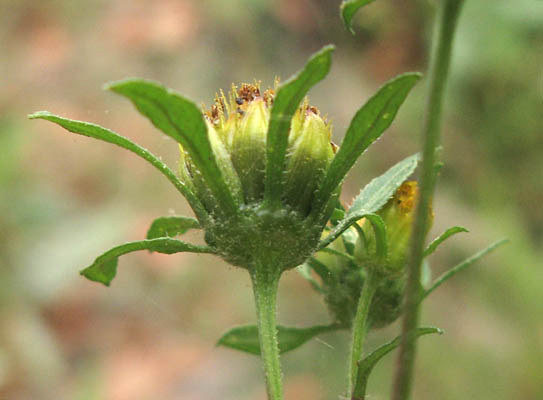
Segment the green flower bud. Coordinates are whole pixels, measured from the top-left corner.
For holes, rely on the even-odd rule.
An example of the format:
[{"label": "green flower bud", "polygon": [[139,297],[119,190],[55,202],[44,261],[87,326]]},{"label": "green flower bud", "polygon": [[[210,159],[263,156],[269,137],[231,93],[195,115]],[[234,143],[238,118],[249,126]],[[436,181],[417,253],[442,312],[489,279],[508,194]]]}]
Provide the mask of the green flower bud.
[{"label": "green flower bud", "polygon": [[[397,319],[402,311],[402,303],[406,280],[405,268],[413,222],[418,189],[416,181],[406,181],[398,189],[394,195],[378,213],[386,224],[388,244],[387,256],[383,259],[376,256],[376,238],[370,222],[362,219],[358,224],[363,234],[359,235],[357,230],[352,227],[345,231],[341,236],[327,247],[337,254],[320,252],[314,257],[325,267],[329,274],[323,281],[324,300],[334,320],[345,326],[350,326],[354,317],[367,272],[371,270],[379,275],[379,282],[373,298],[368,317],[370,325],[375,328],[384,327]],[[347,258],[338,254],[347,254]]]},{"label": "green flower bud", "polygon": [[207,242],[218,250],[225,259],[234,264],[249,268],[256,254],[271,251],[274,258],[280,258],[288,268],[298,265],[310,255],[319,238],[323,227],[308,225],[307,221],[315,193],[334,155],[334,148],[330,141],[331,135],[330,126],[321,118],[317,109],[308,105],[306,101],[295,114],[291,121],[285,161],[284,182],[281,208],[271,207],[264,203],[267,152],[266,143],[271,111],[274,99],[274,89],[262,91],[258,85],[243,84],[239,89],[233,86],[232,92],[225,96],[223,92],[216,96],[215,103],[204,113],[208,129],[208,135],[215,157],[228,186],[240,204],[239,213],[230,218],[220,214],[220,205],[207,185],[204,178],[188,154],[182,151],[180,162],[180,178],[187,184],[193,187],[198,197],[212,217],[209,226],[205,226]]},{"label": "green flower bud", "polygon": [[[368,221],[364,221],[363,226],[364,234],[364,238],[359,238],[356,245],[354,253],[355,257],[365,264],[375,265],[383,274],[401,274],[404,270],[408,254],[408,247],[411,235],[415,211],[415,206],[418,195],[417,181],[405,181],[397,190],[393,196],[377,214],[382,218],[386,226],[388,245],[388,250],[386,260],[378,260],[375,255],[376,239],[372,228]],[[430,212],[430,226],[433,219],[433,213]]]}]

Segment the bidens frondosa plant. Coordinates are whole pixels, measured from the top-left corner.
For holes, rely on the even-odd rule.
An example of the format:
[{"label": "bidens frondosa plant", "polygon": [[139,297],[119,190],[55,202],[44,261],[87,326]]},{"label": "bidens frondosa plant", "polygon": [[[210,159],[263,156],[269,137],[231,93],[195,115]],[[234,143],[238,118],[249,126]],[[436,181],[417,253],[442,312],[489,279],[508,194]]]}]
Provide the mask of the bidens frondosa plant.
[{"label": "bidens frondosa plant", "polygon": [[[261,91],[258,85],[243,85],[226,96],[221,94],[209,110],[203,113],[194,103],[155,82],[133,79],[110,83],[106,88],[131,100],[135,107],[159,129],[179,143],[181,150],[181,160],[178,177],[154,155],[128,139],[98,125],[66,119],[47,112],[34,113],[30,118],[41,118],[58,124],[70,131],[112,143],[131,151],[149,162],[168,178],[187,200],[197,219],[185,217],[162,217],[153,222],[146,240],[124,244],[104,253],[81,273],[89,279],[109,285],[116,273],[118,257],[129,252],[145,249],[168,254],[185,251],[216,254],[232,264],[247,269],[252,277],[258,320],[259,352],[264,362],[269,397],[275,399],[283,398],[275,316],[277,284],[282,272],[301,264],[318,249],[327,245],[321,239],[322,233],[337,204],[342,181],[359,156],[376,140],[391,123],[410,90],[419,78],[419,74],[405,74],[390,81],[356,113],[337,152],[331,141],[330,127],[315,108],[303,101],[310,88],[324,78],[330,69],[333,47],[327,46],[313,56],[299,73],[272,90]],[[380,188],[370,186],[369,199],[362,198],[326,238],[337,237],[355,221],[378,210],[415,167],[416,160],[410,159],[396,167],[399,173],[386,176],[380,181]],[[203,228],[207,246],[189,244],[173,238],[191,228]]]}]

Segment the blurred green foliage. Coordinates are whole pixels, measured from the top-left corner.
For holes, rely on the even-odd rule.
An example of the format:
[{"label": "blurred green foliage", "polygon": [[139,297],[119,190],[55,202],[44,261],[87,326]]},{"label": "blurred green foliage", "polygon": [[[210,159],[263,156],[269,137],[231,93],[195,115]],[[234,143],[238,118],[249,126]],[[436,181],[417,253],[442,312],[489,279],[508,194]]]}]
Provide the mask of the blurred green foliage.
[{"label": "blurred green foliage", "polygon": [[[343,29],[338,14],[339,1],[315,0],[162,0],[158,1],[100,0],[0,0],[0,42],[2,46],[0,106],[0,239],[0,398],[79,399],[214,399],[219,392],[224,399],[264,399],[259,360],[212,346],[224,330],[233,325],[253,322],[252,300],[247,275],[204,255],[168,256],[137,254],[124,259],[124,272],[109,290],[80,278],[77,271],[104,250],[120,242],[144,238],[147,225],[159,215],[187,214],[187,207],[166,181],[135,157],[103,144],[66,134],[59,128],[25,120],[28,113],[41,109],[109,126],[160,155],[174,168],[178,152],[174,142],[161,136],[122,100],[96,89],[104,82],[134,75],[158,80],[200,102],[210,103],[218,88],[229,88],[231,82],[262,80],[264,86],[299,69],[308,55],[330,41],[337,45],[331,76],[311,92],[311,101],[332,118],[338,143],[352,115],[380,84],[396,74],[410,70],[425,71],[433,10],[433,1],[400,2],[377,0],[355,17],[355,38]],[[461,16],[445,113],[443,167],[436,195],[434,234],[451,225],[467,226],[471,232],[451,239],[430,260],[436,274],[497,238],[508,236],[511,243],[443,286],[424,305],[423,323],[442,327],[447,334],[421,340],[415,390],[416,399],[542,399],[541,373],[543,369],[542,326],[543,193],[542,128],[543,2],[530,0],[481,2],[469,0]],[[283,358],[287,399],[335,399],[344,386],[347,336],[332,332]],[[420,85],[384,138],[372,148],[347,179],[343,197],[348,203],[363,184],[418,148],[424,85]],[[290,326],[329,322],[325,309],[304,280],[290,272],[280,286],[279,322]],[[393,356],[375,370],[368,390],[374,400],[388,398]],[[395,336],[398,326],[371,334],[368,348]]]}]

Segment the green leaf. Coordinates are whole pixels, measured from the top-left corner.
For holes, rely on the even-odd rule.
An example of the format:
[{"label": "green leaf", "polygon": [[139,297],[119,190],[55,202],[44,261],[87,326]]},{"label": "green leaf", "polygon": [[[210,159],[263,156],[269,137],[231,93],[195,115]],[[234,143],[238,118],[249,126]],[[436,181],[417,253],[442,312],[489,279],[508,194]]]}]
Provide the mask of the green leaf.
[{"label": "green leaf", "polygon": [[355,199],[352,205],[347,212],[345,218],[336,225],[330,233],[319,244],[318,249],[322,249],[331,243],[345,231],[350,226],[360,219],[379,210],[393,195],[397,189],[414,171],[420,159],[420,154],[415,154],[399,162],[382,175],[374,179],[367,185],[366,185]]},{"label": "green leaf", "polygon": [[459,226],[455,226],[448,229],[430,243],[428,247],[424,250],[423,257],[427,257],[435,251],[439,245],[450,237],[458,233],[463,232],[469,232],[469,230],[463,227]]},{"label": "green leaf", "polygon": [[199,229],[200,225],[198,221],[192,218],[180,216],[169,216],[157,218],[153,221],[147,233],[146,239],[153,239],[163,237],[174,237],[185,233],[190,229]]},{"label": "green leaf", "polygon": [[202,246],[186,243],[175,239],[167,238],[157,238],[153,239],[131,242],[115,247],[100,256],[88,267],[82,270],[80,274],[93,281],[109,286],[116,274],[118,259],[120,256],[134,251],[145,250],[166,254],[172,254],[180,252],[209,253],[213,253],[213,249],[207,246]]},{"label": "green leaf", "polygon": [[105,88],[124,96],[131,100],[140,113],[145,116],[159,129],[179,143],[188,151],[192,160],[202,174],[208,186],[220,204],[223,211],[228,214],[235,214],[237,210],[237,204],[227,183],[225,171],[218,162],[209,137],[206,124],[199,108],[191,101],[155,82],[139,79],[128,79],[107,84]]},{"label": "green leaf", "polygon": [[313,212],[319,214],[336,188],[340,185],[348,171],[352,168],[359,156],[390,126],[403,102],[411,89],[420,78],[421,74],[413,73],[401,75],[389,81],[357,112],[352,120],[343,140],[329,167],[316,195],[316,203]]},{"label": "green leaf", "polygon": [[[399,346],[401,342],[401,336],[398,336],[393,340],[381,346],[368,355],[358,363],[358,372],[352,399],[355,400],[364,400],[368,380],[371,373],[376,364],[386,355]],[[415,334],[417,338],[424,335],[436,333],[441,334],[444,332],[440,329],[435,327],[422,327],[416,329]]]},{"label": "green leaf", "polygon": [[136,144],[127,138],[98,125],[86,122],[68,119],[58,116],[46,111],[40,111],[28,116],[31,119],[43,119],[57,124],[71,132],[100,140],[116,145],[132,152],[147,161],[162,173],[176,188],[187,200],[199,219],[202,220],[206,218],[207,213],[198,199],[192,191],[187,188],[165,164],[154,155],[144,148]]},{"label": "green leaf", "polygon": [[281,199],[283,188],[283,176],[288,137],[292,118],[309,89],[324,78],[329,72],[331,64],[331,57],[334,47],[329,45],[325,47],[311,57],[303,69],[280,86],[275,96],[271,113],[269,126],[267,134],[266,190],[266,199],[272,203],[277,202]]},{"label": "green leaf", "polygon": [[[314,337],[320,334],[341,329],[338,325],[333,324],[331,325],[321,325],[308,328],[298,328],[288,327],[277,325],[278,341],[278,346],[281,354],[299,347]],[[245,325],[232,328],[221,337],[217,343],[217,346],[223,346],[242,351],[256,355],[260,355],[260,346],[259,342],[258,329],[256,325]]]},{"label": "green leaf", "polygon": [[355,32],[352,26],[352,19],[356,13],[360,8],[373,2],[375,0],[349,0],[347,1],[343,1],[340,7],[340,11],[341,17],[346,28],[347,28],[354,36]]},{"label": "green leaf", "polygon": [[436,279],[430,288],[425,291],[421,297],[420,301],[422,301],[436,289],[450,278],[459,272],[467,268],[477,261],[482,257],[494,250],[500,246],[508,242],[508,239],[502,239],[492,244],[468,258],[453,267]]}]

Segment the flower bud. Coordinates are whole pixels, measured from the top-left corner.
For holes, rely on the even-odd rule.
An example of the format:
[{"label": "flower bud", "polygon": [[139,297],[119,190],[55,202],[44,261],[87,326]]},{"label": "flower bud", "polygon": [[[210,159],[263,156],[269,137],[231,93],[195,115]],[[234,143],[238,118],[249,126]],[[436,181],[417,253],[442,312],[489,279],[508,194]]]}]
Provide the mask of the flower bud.
[{"label": "flower bud", "polygon": [[248,268],[254,261],[255,254],[273,253],[285,268],[291,268],[302,263],[314,250],[324,223],[319,222],[308,226],[307,221],[318,185],[334,155],[329,124],[321,118],[317,109],[308,105],[307,101],[299,108],[290,122],[284,167],[282,193],[278,195],[282,202],[271,207],[264,201],[266,178],[267,137],[275,91],[271,89],[261,91],[259,85],[242,84],[240,88],[232,87],[232,91],[226,96],[222,91],[210,109],[204,113],[209,141],[225,182],[239,208],[232,216],[221,213],[221,206],[206,183],[205,179],[186,153],[182,152],[180,171],[181,180],[192,187],[199,199],[211,216],[209,224],[205,226],[207,242],[215,247],[226,260],[233,264]]},{"label": "flower bud", "polygon": [[[402,302],[406,280],[405,268],[418,193],[417,181],[406,181],[397,190],[393,196],[378,213],[386,225],[388,248],[386,258],[378,257],[376,253],[376,238],[371,224],[366,220],[359,221],[357,230],[351,227],[327,247],[337,254],[319,252],[315,257],[326,269],[329,275],[323,282],[324,299],[334,320],[349,327],[355,314],[358,302],[368,270],[378,274],[379,280],[370,308],[368,319],[371,326],[377,328],[385,326],[396,320],[402,311]],[[338,255],[343,252],[347,257]],[[431,212],[430,221],[434,218]]]},{"label": "flower bud", "polygon": [[[377,214],[381,217],[386,226],[388,250],[387,248],[387,255],[385,260],[378,260],[375,253],[376,243],[376,237],[369,221],[364,221],[363,225],[364,239],[360,238],[357,242],[354,253],[356,258],[363,263],[374,265],[381,270],[382,273],[389,274],[401,273],[404,269],[408,254],[408,247],[411,235],[415,211],[415,207],[418,195],[417,181],[405,181],[397,190],[393,196],[383,207]],[[434,213],[430,212],[430,226]]]}]

